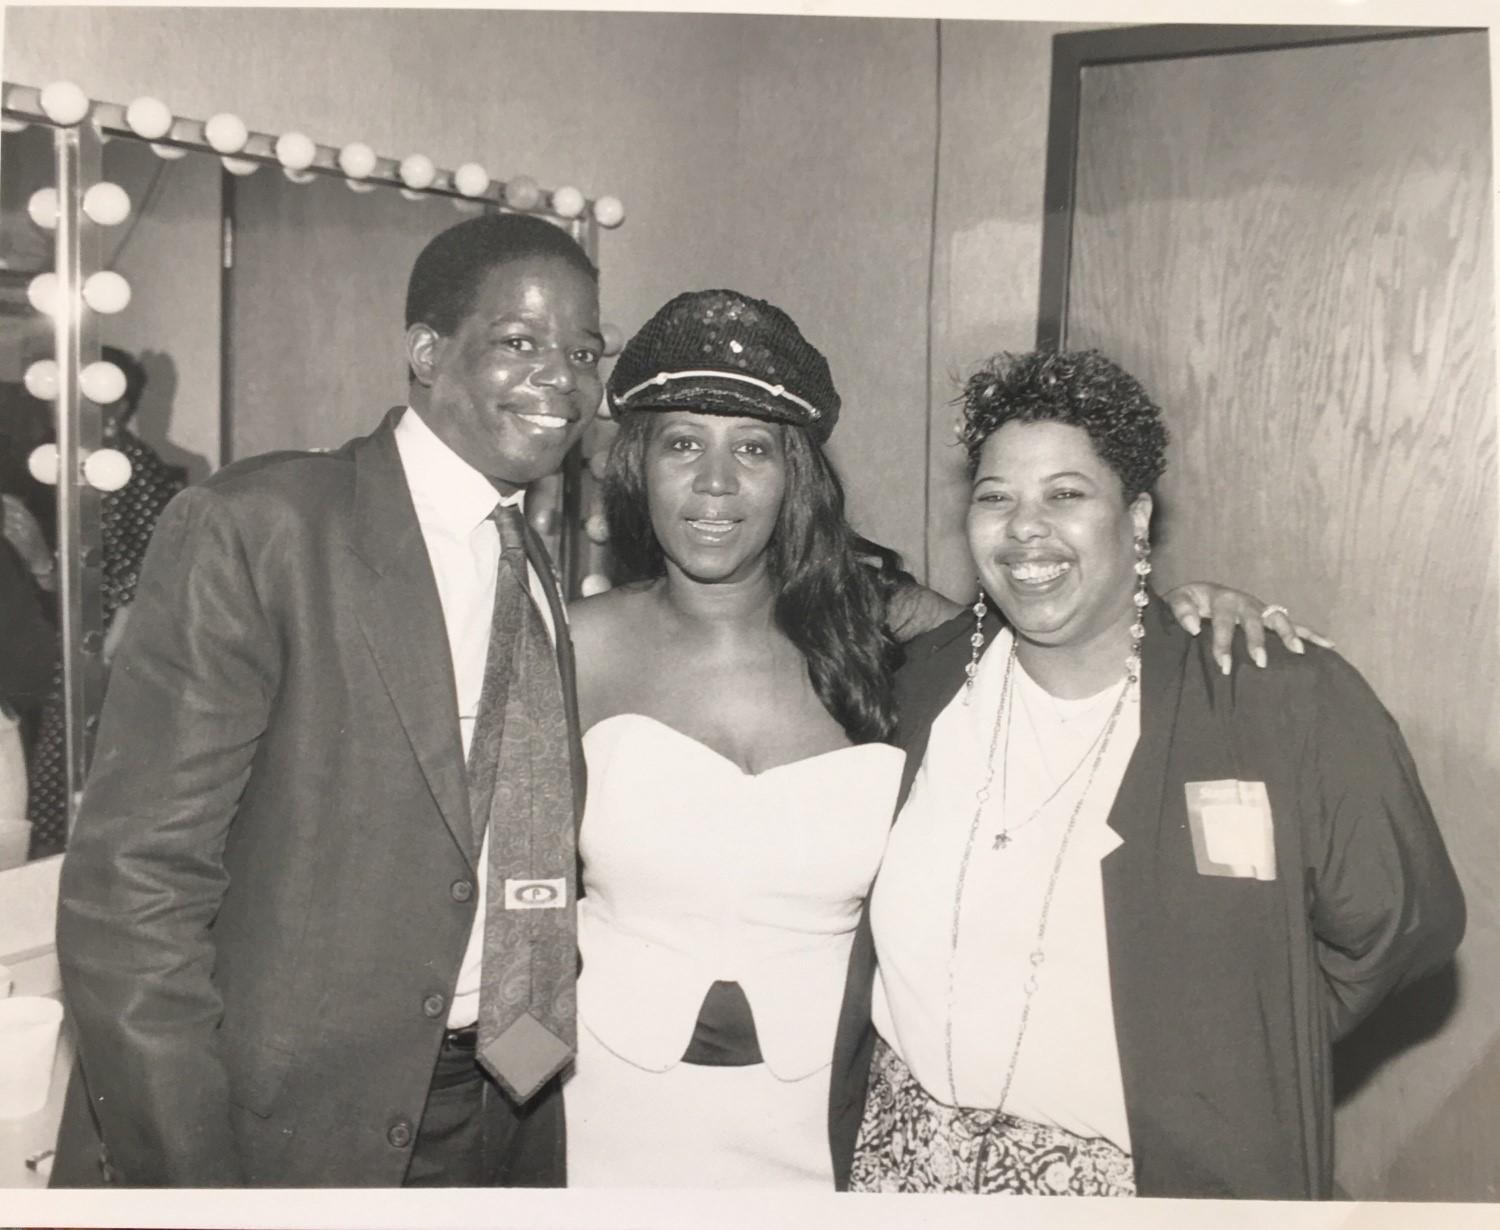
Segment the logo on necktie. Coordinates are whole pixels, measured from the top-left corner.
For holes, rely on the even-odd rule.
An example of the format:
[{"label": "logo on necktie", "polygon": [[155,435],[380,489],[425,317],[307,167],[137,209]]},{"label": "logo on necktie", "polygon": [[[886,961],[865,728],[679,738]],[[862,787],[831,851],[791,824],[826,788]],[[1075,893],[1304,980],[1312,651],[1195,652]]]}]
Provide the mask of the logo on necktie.
[{"label": "logo on necktie", "polygon": [[504,884],[504,906],[509,910],[554,909],[562,908],[567,905],[566,878],[550,879],[505,879]]}]

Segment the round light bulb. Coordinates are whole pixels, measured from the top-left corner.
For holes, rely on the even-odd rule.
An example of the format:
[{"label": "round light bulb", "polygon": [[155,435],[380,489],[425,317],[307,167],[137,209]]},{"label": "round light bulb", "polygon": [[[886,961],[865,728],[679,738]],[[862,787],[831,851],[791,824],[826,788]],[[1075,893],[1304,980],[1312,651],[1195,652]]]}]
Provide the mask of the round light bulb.
[{"label": "round light bulb", "polygon": [[84,478],[91,487],[103,492],[114,492],[124,487],[131,477],[132,467],[128,458],[121,452],[111,448],[104,448],[89,453],[83,464]]},{"label": "round light bulb", "polygon": [[596,513],[589,516],[585,522],[585,532],[587,536],[593,543],[601,545],[607,542],[609,538],[609,527],[607,519],[603,513]]},{"label": "round light bulb", "polygon": [[484,211],[484,204],[482,200],[461,197],[454,197],[449,199],[456,212],[467,215],[476,215]]},{"label": "round light bulb", "polygon": [[601,334],[603,341],[603,352],[605,356],[617,355],[623,346],[623,335],[619,327],[612,323],[607,322],[601,325]]},{"label": "round light bulb", "polygon": [[131,209],[131,203],[127,192],[119,185],[109,182],[100,182],[91,186],[84,194],[82,205],[84,213],[99,226],[114,226],[128,217]]},{"label": "round light bulb", "polygon": [[316,173],[310,170],[300,170],[284,167],[283,174],[287,180],[295,184],[303,185],[310,183],[317,178]]},{"label": "round light bulb", "polygon": [[529,514],[529,522],[537,533],[543,535],[550,535],[554,532],[556,524],[556,509],[549,507],[538,507]]},{"label": "round light bulb", "polygon": [[101,360],[86,365],[79,374],[80,389],[86,398],[98,405],[109,405],[119,400],[125,393],[127,386],[125,375],[119,367],[109,361]]},{"label": "round light bulb", "polygon": [[28,199],[27,210],[32,222],[41,229],[52,230],[56,228],[58,220],[58,197],[55,189],[50,186],[36,190]]},{"label": "round light bulb", "polygon": [[533,209],[540,203],[542,195],[540,187],[535,180],[527,176],[522,175],[513,178],[506,182],[504,189],[505,203],[514,210],[525,211]]},{"label": "round light bulb", "polygon": [[426,194],[420,191],[409,188],[403,187],[398,190],[401,196],[410,201],[417,202],[421,202],[427,199]]},{"label": "round light bulb", "polygon": [[28,126],[26,121],[10,117],[0,117],[0,134],[15,134],[24,131]]},{"label": "round light bulb", "polygon": [[215,152],[222,154],[235,154],[243,148],[249,137],[248,129],[242,120],[236,115],[227,112],[214,115],[204,124],[204,139]]},{"label": "round light bulb", "polygon": [[61,80],[50,83],[41,90],[39,99],[42,111],[54,122],[63,126],[73,126],[83,120],[89,111],[89,100],[80,87],[71,81]]},{"label": "round light bulb", "polygon": [[345,182],[350,190],[362,194],[374,191],[377,185],[373,183],[357,179],[347,179]]},{"label": "round light bulb", "polygon": [[56,361],[50,358],[37,360],[28,366],[23,376],[24,385],[30,395],[40,400],[49,401],[57,397],[59,385],[59,370]]},{"label": "round light bulb", "polygon": [[421,154],[412,154],[402,160],[399,170],[400,179],[411,189],[424,189],[431,186],[436,176],[436,169],[431,159]]},{"label": "round light bulb", "polygon": [[557,188],[552,194],[551,207],[554,213],[563,218],[575,218],[584,210],[585,200],[582,193],[576,188],[569,186]]},{"label": "round light bulb", "polygon": [[156,155],[164,160],[178,160],[185,156],[188,152],[186,148],[160,143],[151,143],[150,148]]},{"label": "round light bulb", "polygon": [[370,146],[361,142],[353,142],[343,146],[338,155],[338,164],[343,173],[351,179],[364,179],[374,171],[377,161],[376,155]]},{"label": "round light bulb", "polygon": [[469,197],[478,197],[486,192],[490,183],[489,173],[481,164],[469,162],[459,166],[454,175],[454,184],[458,191]]},{"label": "round light bulb", "polygon": [[61,284],[56,274],[49,271],[37,275],[28,283],[27,292],[28,301],[35,310],[43,315],[54,316],[61,305]]},{"label": "round light bulb", "polygon": [[60,462],[58,449],[55,443],[45,443],[35,448],[28,457],[28,469],[34,480],[53,487],[57,484],[60,472]]},{"label": "round light bulb", "polygon": [[585,598],[607,591],[613,587],[608,578],[602,574],[593,573],[584,577],[580,584],[580,592]]},{"label": "round light bulb", "polygon": [[143,96],[135,99],[127,106],[125,118],[128,126],[139,136],[149,141],[166,136],[171,130],[173,119],[171,111],[162,101],[150,96]]},{"label": "round light bulb", "polygon": [[296,171],[302,171],[311,166],[316,158],[317,151],[314,142],[303,133],[293,131],[281,134],[277,139],[274,148],[277,159],[283,167]]},{"label": "round light bulb", "polygon": [[596,220],[602,227],[611,228],[619,226],[624,220],[625,213],[623,204],[619,199],[613,196],[605,196],[598,199],[593,206],[593,213]]},{"label": "round light bulb", "polygon": [[85,280],[82,291],[84,301],[93,311],[107,315],[118,313],[128,306],[131,296],[131,289],[126,279],[117,272],[110,270],[102,270],[92,274]]},{"label": "round light bulb", "polygon": [[255,172],[260,165],[256,160],[225,156],[220,159],[221,163],[225,169],[236,176],[245,177]]}]

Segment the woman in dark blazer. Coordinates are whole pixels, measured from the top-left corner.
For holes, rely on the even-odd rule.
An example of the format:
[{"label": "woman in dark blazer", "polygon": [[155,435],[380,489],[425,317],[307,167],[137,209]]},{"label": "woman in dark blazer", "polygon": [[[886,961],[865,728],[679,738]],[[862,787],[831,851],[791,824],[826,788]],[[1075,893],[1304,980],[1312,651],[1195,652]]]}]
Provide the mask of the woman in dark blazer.
[{"label": "woman in dark blazer", "polygon": [[1462,894],[1399,728],[1355,670],[1335,654],[1315,647],[1300,656],[1272,644],[1268,670],[1223,674],[1209,647],[1180,629],[1148,586],[1151,489],[1164,467],[1166,438],[1159,411],[1136,381],[1098,353],[998,355],[967,384],[963,435],[974,483],[967,532],[986,598],[911,645],[898,685],[901,744],[909,753],[898,816],[853,954],[834,1064],[830,1123],[837,1181],[853,1189],[1281,1198],[1330,1195],[1333,1151],[1330,1047],[1393,990],[1448,961],[1464,930]]}]

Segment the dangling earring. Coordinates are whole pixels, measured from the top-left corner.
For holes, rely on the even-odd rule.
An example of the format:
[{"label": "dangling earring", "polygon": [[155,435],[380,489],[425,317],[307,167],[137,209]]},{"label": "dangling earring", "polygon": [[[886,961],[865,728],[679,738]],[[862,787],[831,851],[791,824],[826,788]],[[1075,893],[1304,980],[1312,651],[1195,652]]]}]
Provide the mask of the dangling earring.
[{"label": "dangling earring", "polygon": [[984,641],[983,622],[986,612],[985,594],[981,582],[978,595],[971,609],[975,617],[975,631],[970,635],[971,657],[965,668],[966,679],[963,703],[968,706],[971,699],[973,688]]},{"label": "dangling earring", "polygon": [[1152,570],[1149,539],[1143,534],[1134,539],[1135,560],[1134,568],[1137,578],[1133,601],[1136,611],[1135,619],[1130,628],[1131,645],[1126,664],[1128,685],[1133,686],[1139,683],[1141,664],[1140,646],[1145,634],[1143,619],[1144,611],[1150,600],[1146,580]]}]

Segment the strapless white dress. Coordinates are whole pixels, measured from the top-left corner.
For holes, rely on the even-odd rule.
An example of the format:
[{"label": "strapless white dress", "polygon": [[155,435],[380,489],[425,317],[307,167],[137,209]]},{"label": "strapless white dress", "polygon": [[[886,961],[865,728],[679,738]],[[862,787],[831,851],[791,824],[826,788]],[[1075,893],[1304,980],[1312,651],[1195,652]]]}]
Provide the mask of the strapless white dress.
[{"label": "strapless white dress", "polygon": [[[905,754],[883,743],[844,748],[751,775],[709,747],[647,716],[626,713],[599,722],[584,735],[589,787],[580,841],[585,891],[579,907],[578,1057],[565,1088],[569,1186],[775,1187],[804,1186],[832,1189],[826,1104],[832,1049],[854,928],[885,846]],[[738,982],[749,1001],[764,1062],[739,1068],[681,1063],[707,990],[717,980]]]}]

